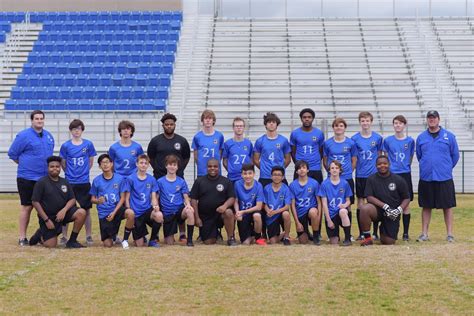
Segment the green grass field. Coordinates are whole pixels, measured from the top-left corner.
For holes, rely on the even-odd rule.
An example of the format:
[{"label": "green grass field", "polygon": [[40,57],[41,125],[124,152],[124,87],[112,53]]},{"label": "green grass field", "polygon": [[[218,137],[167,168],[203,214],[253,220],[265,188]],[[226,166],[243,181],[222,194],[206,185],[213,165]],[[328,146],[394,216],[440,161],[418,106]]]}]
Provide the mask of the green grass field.
[{"label": "green grass field", "polygon": [[[455,213],[455,244],[445,243],[445,228],[441,211],[435,211],[430,229],[431,241],[421,244],[414,242],[399,242],[396,246],[346,247],[299,245],[295,243],[290,247],[279,246],[249,247],[206,246],[198,244],[193,249],[179,245],[157,249],[103,249],[98,242],[97,213],[93,211],[95,246],[90,248],[74,250],[59,249],[51,250],[35,247],[18,248],[17,243],[18,200],[15,195],[3,195],[0,199],[0,314],[108,314],[112,315],[149,314],[323,314],[327,315],[362,314],[474,314],[474,196],[460,195]],[[414,207],[412,214],[411,236],[414,240],[420,232],[420,210]],[[28,235],[33,233],[38,224],[34,213]],[[81,231],[80,242],[85,238]]]}]

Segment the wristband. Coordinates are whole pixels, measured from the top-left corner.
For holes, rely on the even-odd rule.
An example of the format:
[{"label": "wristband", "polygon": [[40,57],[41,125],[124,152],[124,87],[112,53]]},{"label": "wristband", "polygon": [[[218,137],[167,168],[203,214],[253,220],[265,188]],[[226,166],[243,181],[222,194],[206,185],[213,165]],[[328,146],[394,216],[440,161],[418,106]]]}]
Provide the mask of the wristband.
[{"label": "wristband", "polygon": [[388,204],[384,204],[383,207],[383,208],[386,212],[390,207]]}]

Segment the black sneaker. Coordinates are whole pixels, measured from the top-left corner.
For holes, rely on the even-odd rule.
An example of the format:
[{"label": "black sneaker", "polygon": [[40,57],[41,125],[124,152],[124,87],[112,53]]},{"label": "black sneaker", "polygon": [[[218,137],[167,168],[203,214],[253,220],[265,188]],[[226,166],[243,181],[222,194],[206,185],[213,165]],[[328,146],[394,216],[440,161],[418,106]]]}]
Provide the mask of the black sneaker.
[{"label": "black sneaker", "polygon": [[84,246],[80,243],[76,241],[73,242],[69,241],[66,244],[66,248],[85,248],[85,246]]},{"label": "black sneaker", "polygon": [[403,241],[409,241],[410,239],[408,234],[403,234]]},{"label": "black sneaker", "polygon": [[313,234],[308,233],[308,240],[313,241],[314,241],[314,238],[317,238],[312,235]]},{"label": "black sneaker", "polygon": [[352,245],[352,241],[350,240],[344,240],[342,244],[342,246],[351,246]]},{"label": "black sneaker", "polygon": [[228,246],[237,246],[237,243],[234,236],[233,236],[229,238],[227,242]]},{"label": "black sneaker", "polygon": [[36,245],[41,242],[41,231],[39,228],[31,237],[29,243],[30,246],[32,246]]},{"label": "black sneaker", "polygon": [[313,244],[317,246],[320,246],[321,244],[321,242],[319,238],[317,237],[316,236],[313,240]]},{"label": "black sneaker", "polygon": [[194,247],[194,244],[192,240],[191,241],[187,241],[186,244],[187,247]]},{"label": "black sneaker", "polygon": [[216,237],[217,241],[223,241],[223,237],[220,229],[219,228],[217,235],[217,239]]},{"label": "black sneaker", "polygon": [[283,243],[283,245],[288,246],[292,245],[291,244],[290,239],[285,237],[284,237],[282,241]]},{"label": "black sneaker", "polygon": [[24,239],[19,239],[18,243],[20,247],[21,246],[22,247],[30,245],[29,244],[29,242],[27,238],[22,238]]}]

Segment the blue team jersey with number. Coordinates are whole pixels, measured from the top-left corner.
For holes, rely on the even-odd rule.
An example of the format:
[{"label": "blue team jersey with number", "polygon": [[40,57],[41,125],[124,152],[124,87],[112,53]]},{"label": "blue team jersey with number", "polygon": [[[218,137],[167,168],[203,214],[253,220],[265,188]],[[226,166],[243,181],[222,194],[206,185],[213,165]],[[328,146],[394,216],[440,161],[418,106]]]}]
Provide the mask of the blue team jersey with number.
[{"label": "blue team jersey with number", "polygon": [[[263,202],[264,200],[263,188],[260,182],[254,181],[253,187],[247,190],[243,179],[236,181],[234,186],[235,194],[236,198],[238,199],[239,207],[241,211],[249,209],[256,206],[257,202]],[[250,214],[245,214],[244,217],[252,215]]]},{"label": "blue team jersey with number", "polygon": [[234,139],[230,139],[225,142],[222,154],[223,158],[227,158],[228,177],[231,181],[235,181],[241,179],[241,169],[243,164],[252,162],[253,145],[249,139],[246,138],[242,141],[235,141]]},{"label": "blue team jersey with number", "polygon": [[184,203],[184,194],[189,194],[189,190],[186,182],[182,177],[178,177],[173,181],[168,180],[165,175],[157,180],[159,199],[160,209],[162,213],[166,216],[172,215],[177,213],[179,209],[183,207]]},{"label": "blue team jersey with number", "polygon": [[104,178],[103,174],[99,175],[95,177],[92,183],[91,188],[89,193],[93,196],[98,198],[102,196],[105,198],[105,202],[101,204],[97,204],[97,207],[99,219],[103,219],[113,212],[119,201],[122,193],[127,192],[126,187],[125,180],[120,174],[114,173],[112,178],[108,179]]},{"label": "blue team jersey with number", "polygon": [[383,139],[381,135],[375,132],[372,132],[370,137],[366,138],[362,136],[360,132],[358,132],[351,138],[355,143],[357,151],[356,177],[361,178],[367,178],[371,175],[377,172],[376,165],[376,161],[378,154],[378,152],[382,151]]},{"label": "blue team jersey with number", "polygon": [[[272,184],[268,184],[264,189],[264,202],[270,209],[275,210],[282,208],[287,205],[290,206],[292,197],[290,190],[286,184],[282,183],[279,191],[275,192],[272,187]],[[270,217],[265,215],[265,221],[267,225],[271,224],[280,217],[281,217],[281,213],[274,215]]]},{"label": "blue team jersey with number", "polygon": [[328,207],[330,218],[334,218],[339,212],[339,204],[345,203],[347,198],[352,196],[353,194],[349,185],[347,181],[341,178],[338,184],[333,184],[330,179],[331,178],[326,178],[322,183],[319,191],[318,196],[326,198],[327,200]]},{"label": "blue team jersey with number", "polygon": [[296,150],[296,160],[303,160],[307,162],[309,166],[309,170],[314,171],[321,171],[321,160],[320,149],[324,143],[324,135],[322,131],[318,128],[314,128],[309,132],[304,132],[301,127],[296,129],[291,133],[290,138],[290,145],[295,146]]},{"label": "blue team jersey with number", "polygon": [[65,178],[72,184],[80,184],[89,183],[90,179],[89,174],[90,169],[89,166],[89,158],[97,155],[95,148],[92,142],[86,139],[83,139],[81,144],[77,145],[73,144],[72,140],[67,141],[61,146],[60,151],[60,157],[63,158],[66,162]]},{"label": "blue team jersey with number", "polygon": [[308,213],[309,210],[314,207],[318,207],[317,200],[317,195],[319,191],[320,186],[318,182],[313,179],[308,177],[308,181],[305,185],[301,185],[297,179],[292,182],[289,187],[292,194],[292,199],[294,199],[296,208],[297,216],[301,217]]},{"label": "blue team jersey with number", "polygon": [[285,154],[289,154],[291,150],[289,143],[286,137],[279,135],[275,139],[271,139],[266,136],[268,135],[263,135],[258,138],[255,144],[254,151],[260,154],[260,178],[267,179],[271,179],[271,171],[272,167],[277,166],[281,166],[285,168],[284,160]]},{"label": "blue team jersey with number", "polygon": [[223,148],[224,143],[224,139],[223,134],[218,131],[214,131],[213,135],[206,135],[203,131],[199,131],[193,138],[192,145],[192,149],[198,152],[197,172],[197,176],[202,176],[207,174],[207,162],[210,158],[214,158],[218,160],[220,166],[221,156],[221,152],[220,152]]},{"label": "blue team jersey with number", "polygon": [[135,173],[127,177],[126,181],[126,191],[130,192],[130,196],[129,200],[131,209],[134,211],[136,218],[142,215],[151,208],[151,198],[152,192],[158,192],[158,187],[156,179],[152,176],[146,173],[146,178],[143,180],[139,179],[137,173]]},{"label": "blue team jersey with number", "polygon": [[114,165],[114,171],[125,177],[129,176],[137,171],[137,167],[136,164],[138,156],[144,153],[141,145],[134,141],[132,141],[131,145],[126,147],[122,145],[118,142],[114,143],[109,149],[109,154],[113,161]]},{"label": "blue team jersey with number", "polygon": [[346,179],[352,179],[352,171],[353,173],[352,164],[352,157],[357,157],[357,151],[356,146],[353,140],[347,137],[346,136],[344,142],[335,142],[334,136],[326,141],[323,146],[323,152],[325,157],[327,157],[327,163],[328,167],[333,160],[339,161],[342,165],[343,173],[341,174],[341,178]]},{"label": "blue team jersey with number", "polygon": [[414,139],[408,136],[403,139],[398,139],[393,135],[386,138],[383,143],[383,150],[387,155],[389,159],[390,163],[390,171],[395,174],[406,173],[411,173],[411,160],[414,154],[415,150],[415,143]]}]

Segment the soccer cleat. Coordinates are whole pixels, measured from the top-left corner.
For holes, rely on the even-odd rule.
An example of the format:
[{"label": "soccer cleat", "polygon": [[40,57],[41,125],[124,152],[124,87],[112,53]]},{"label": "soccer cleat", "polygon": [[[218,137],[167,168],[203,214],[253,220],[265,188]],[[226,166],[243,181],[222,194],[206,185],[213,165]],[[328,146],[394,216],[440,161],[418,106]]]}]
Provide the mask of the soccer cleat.
[{"label": "soccer cleat", "polygon": [[351,246],[352,245],[352,241],[350,240],[344,240],[342,244],[342,246]]},{"label": "soccer cleat", "polygon": [[120,237],[116,235],[113,239],[114,240],[114,244],[119,245],[123,244],[122,243],[122,239],[120,239]]},{"label": "soccer cleat", "polygon": [[148,244],[148,247],[160,248],[160,244],[155,240],[150,240]]},{"label": "soccer cleat", "polygon": [[404,242],[405,241],[409,241],[410,239],[409,240],[409,235],[407,234],[403,234],[403,238],[402,236]]},{"label": "soccer cleat", "polygon": [[313,244],[317,246],[320,246],[321,245],[321,241],[320,241],[319,237],[315,237],[313,240]]},{"label": "soccer cleat", "polygon": [[186,235],[182,234],[181,234],[179,238],[179,242],[186,242],[187,240],[187,239]]},{"label": "soccer cleat", "polygon": [[416,241],[418,242],[422,242],[429,241],[428,235],[421,234],[417,239]]},{"label": "soccer cleat", "polygon": [[87,236],[86,238],[86,242],[88,246],[92,246],[93,244],[93,240],[91,236]]},{"label": "soccer cleat", "polygon": [[130,249],[129,244],[127,240],[123,240],[121,243],[123,249],[129,249],[129,247]]},{"label": "soccer cleat", "polygon": [[68,241],[68,240],[67,238],[63,236],[63,237],[60,238],[59,243],[60,246],[65,246]]},{"label": "soccer cleat", "polygon": [[359,241],[360,241],[364,240],[364,236],[362,234],[358,236],[356,240]]},{"label": "soccer cleat", "polygon": [[370,236],[369,238],[365,238],[361,241],[360,245],[363,247],[373,245],[373,240]]},{"label": "soccer cleat", "polygon": [[262,238],[257,239],[255,242],[258,246],[259,245],[263,246],[267,245],[266,239]]},{"label": "soccer cleat", "polygon": [[290,239],[286,237],[284,237],[283,240],[283,245],[288,246],[292,245],[291,244]]},{"label": "soccer cleat", "polygon": [[24,239],[19,239],[18,243],[20,247],[21,246],[22,247],[30,245],[29,244],[29,242],[27,238],[22,238]]},{"label": "soccer cleat", "polygon": [[85,246],[84,246],[80,243],[76,241],[70,242],[72,241],[68,241],[66,244],[66,248],[70,249],[77,248],[85,248]]},{"label": "soccer cleat", "polygon": [[36,245],[41,242],[41,231],[39,228],[31,237],[29,243],[30,246],[32,246]]},{"label": "soccer cleat", "polygon": [[186,243],[187,248],[188,247],[194,247],[194,244],[192,240],[188,241]]},{"label": "soccer cleat", "polygon": [[355,239],[351,234],[350,239],[350,241],[353,242],[355,241]]},{"label": "soccer cleat", "polygon": [[373,234],[372,237],[374,241],[379,241],[380,239],[378,235],[377,234]]},{"label": "soccer cleat", "polygon": [[227,245],[230,246],[236,246],[238,245],[236,241],[234,236],[233,236],[229,238],[227,242]]},{"label": "soccer cleat", "polygon": [[448,235],[446,239],[447,242],[452,243],[455,241],[454,238],[454,236],[450,235]]}]

